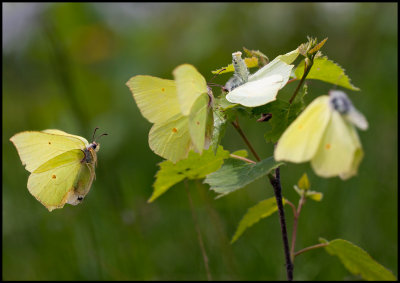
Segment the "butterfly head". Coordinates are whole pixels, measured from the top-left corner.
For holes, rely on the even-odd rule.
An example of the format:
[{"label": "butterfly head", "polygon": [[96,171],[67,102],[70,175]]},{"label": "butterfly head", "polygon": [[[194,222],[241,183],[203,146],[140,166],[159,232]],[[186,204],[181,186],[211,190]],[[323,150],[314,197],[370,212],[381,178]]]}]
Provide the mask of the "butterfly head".
[{"label": "butterfly head", "polygon": [[337,111],[341,114],[347,114],[351,109],[353,107],[351,102],[347,96],[344,92],[335,90],[331,90],[330,93],[330,104],[333,109]]},{"label": "butterfly head", "polygon": [[98,139],[103,136],[108,135],[107,133],[104,133],[96,137],[95,138],[95,134],[97,130],[98,129],[100,128],[96,127],[93,134],[92,138],[93,142],[88,146],[88,149],[91,148],[97,152],[98,152],[100,148],[100,144],[97,142],[95,141]]},{"label": "butterfly head", "polygon": [[95,142],[93,142],[88,146],[94,150],[96,151],[94,152],[98,152],[100,148],[100,144],[94,141]]},{"label": "butterfly head", "polygon": [[336,90],[331,90],[329,93],[330,97],[329,101],[332,109],[339,112],[345,119],[362,130],[366,130],[368,127],[368,123],[364,115],[355,108],[350,100],[344,92]]}]

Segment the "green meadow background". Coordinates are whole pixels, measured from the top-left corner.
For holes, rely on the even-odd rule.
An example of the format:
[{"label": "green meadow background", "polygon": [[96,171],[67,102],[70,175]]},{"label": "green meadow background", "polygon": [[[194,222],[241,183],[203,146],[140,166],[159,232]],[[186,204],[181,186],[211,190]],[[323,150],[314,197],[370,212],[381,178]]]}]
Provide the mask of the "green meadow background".
[{"label": "green meadow background", "polygon": [[[246,48],[260,50],[271,58],[290,51],[307,40],[307,35],[320,39],[329,38],[322,52],[342,66],[360,91],[346,91],[354,104],[368,118],[370,129],[359,134],[366,154],[357,176],[343,182],[338,178],[324,179],[317,177],[308,164],[285,164],[281,170],[283,195],[294,203],[299,202],[293,186],[305,171],[308,175],[313,189],[325,194],[322,202],[307,201],[300,216],[296,250],[318,243],[319,236],[331,240],[338,238],[346,239],[363,248],[374,258],[397,276],[398,254],[398,116],[398,56],[397,3],[308,4],[282,3],[195,3],[67,3],[63,4],[3,3],[2,154],[2,280],[203,280],[207,279],[187,196],[183,183],[176,185],[152,204],[147,203],[161,158],[154,154],[148,146],[148,134],[151,124],[142,117],[125,83],[134,75],[143,74],[172,79],[172,69],[183,63],[193,64],[209,82],[212,76],[211,71],[231,63],[231,53]],[[188,183],[208,257],[212,278],[216,280],[286,280],[286,275],[279,223],[277,213],[249,228],[233,246],[229,242],[241,218],[248,208],[262,200],[273,196],[273,190],[265,177],[219,200],[202,181]],[[83,203],[50,212],[30,195],[26,187],[29,174],[24,168],[9,138],[17,132],[28,130],[58,129],[90,139],[96,126],[109,135],[100,139],[101,146],[95,182]],[[359,278],[350,274],[336,257],[330,256],[321,248],[301,255],[295,259],[294,280],[355,280]],[[264,142],[263,135],[269,128],[268,124],[240,117],[240,124],[262,158],[272,156],[273,146]],[[229,151],[247,148],[233,127],[228,127],[222,143]],[[332,85],[317,81],[309,81],[308,103],[320,95],[327,94]],[[290,84],[279,93],[280,98],[289,98],[297,84]],[[291,235],[293,219],[290,207],[286,207],[288,230]],[[224,85],[229,75],[221,75],[212,81]]]}]

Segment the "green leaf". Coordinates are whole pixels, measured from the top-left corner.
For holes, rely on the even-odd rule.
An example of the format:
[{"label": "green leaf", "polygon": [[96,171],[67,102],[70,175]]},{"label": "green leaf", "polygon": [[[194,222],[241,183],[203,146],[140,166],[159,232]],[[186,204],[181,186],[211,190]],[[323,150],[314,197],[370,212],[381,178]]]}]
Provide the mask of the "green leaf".
[{"label": "green leaf", "polygon": [[342,263],[343,263],[347,270],[356,275],[360,275],[363,279],[371,281],[396,281],[397,279],[392,272],[377,262],[365,251],[359,247],[348,241],[341,239],[336,239],[329,242],[321,237],[320,239],[319,239],[321,243],[328,243],[329,245],[324,247],[329,254],[338,256]]},{"label": "green leaf", "polygon": [[321,192],[313,191],[308,190],[307,192],[306,190],[306,197],[311,199],[315,201],[321,201],[323,197],[323,194]]},{"label": "green leaf", "polygon": [[303,191],[296,185],[293,186],[293,187],[296,192],[297,192],[299,196],[302,196],[303,195]]},{"label": "green leaf", "polygon": [[[278,99],[261,107],[262,109],[262,113],[270,113],[273,115],[268,122],[271,128],[271,129],[264,134],[264,137],[267,142],[276,143],[289,124],[288,121],[288,112],[290,105],[288,102]],[[253,108],[253,113],[256,113],[258,109]]]},{"label": "green leaf", "polygon": [[303,196],[301,195],[305,194],[305,197],[315,201],[321,201],[323,197],[323,194],[320,192],[308,190],[306,191],[302,190],[296,185],[294,185],[294,189],[298,194],[299,196]]},{"label": "green leaf", "polygon": [[[323,81],[329,83],[347,88],[353,90],[357,91],[361,89],[351,84],[350,79],[345,73],[345,70],[337,64],[326,57],[321,57],[323,58],[318,58],[314,59],[313,65],[311,69],[306,78],[307,79],[315,79]],[[303,76],[304,71],[304,67],[305,61],[304,63],[304,59],[297,67],[295,71],[295,75],[298,80]]]},{"label": "green leaf", "polygon": [[242,188],[250,183],[263,176],[267,174],[272,170],[285,163],[282,162],[276,162],[272,156],[254,164],[250,164],[240,160],[234,159],[228,159],[219,170],[212,173],[208,175],[203,182],[209,184],[212,190],[219,194],[217,198],[224,196],[238,189]]},{"label": "green leaf", "polygon": [[309,57],[308,55],[319,51],[323,46],[326,42],[328,38],[326,38],[319,43],[318,42],[317,38],[314,38],[307,36],[307,40],[309,40],[305,43],[303,43],[297,48],[299,49],[299,53],[305,57]]},{"label": "green leaf", "polygon": [[220,108],[221,111],[224,111],[233,108],[239,104],[230,103],[226,98],[225,95],[220,95],[222,96],[216,99],[215,100],[216,108]]},{"label": "green leaf", "polygon": [[307,52],[310,54],[314,53],[320,50],[326,42],[328,39],[329,38],[325,38],[325,39],[321,41],[321,42],[317,44],[310,50]]},{"label": "green leaf", "polygon": [[248,157],[248,153],[247,150],[238,150],[236,151],[231,153],[231,155],[236,155],[242,157]]},{"label": "green leaf", "polygon": [[186,178],[191,179],[200,179],[213,172],[219,169],[223,163],[223,159],[229,158],[229,151],[224,150],[220,145],[215,155],[211,147],[210,149],[204,151],[201,155],[192,151],[189,152],[188,158],[181,160],[174,164],[174,163],[168,160],[159,163],[160,168],[156,175],[156,180],[153,186],[154,188],[153,193],[148,202],[152,202],[157,198],[164,193],[171,187]]},{"label": "green leaf", "polygon": [[299,178],[298,184],[297,184],[300,189],[303,190],[308,190],[310,187],[310,183],[308,177],[306,173],[304,173],[300,179]]},{"label": "green leaf", "polygon": [[[212,70],[212,74],[221,74],[230,72],[234,72],[234,68],[232,63],[227,66],[213,71]],[[249,58],[244,58],[244,60],[246,64],[247,67],[250,68],[257,67],[258,65],[258,60],[256,57],[253,57]]]},{"label": "green leaf", "polygon": [[295,99],[291,105],[288,102],[278,99],[272,102],[262,106],[253,108],[252,113],[257,119],[260,114],[272,113],[271,119],[267,122],[270,125],[271,129],[265,133],[264,137],[265,137],[266,142],[276,143],[282,134],[290,124],[300,113],[304,108],[304,97],[307,92],[307,85],[304,85],[302,91],[298,93]]},{"label": "green leaf", "polygon": [[[271,198],[264,200],[260,202],[254,206],[248,209],[247,213],[243,217],[240,222],[233,237],[232,236],[231,245],[243,234],[246,229],[250,227],[261,219],[265,218],[271,215],[278,210],[275,197],[271,197]],[[285,199],[282,199],[284,205],[285,203]]]}]

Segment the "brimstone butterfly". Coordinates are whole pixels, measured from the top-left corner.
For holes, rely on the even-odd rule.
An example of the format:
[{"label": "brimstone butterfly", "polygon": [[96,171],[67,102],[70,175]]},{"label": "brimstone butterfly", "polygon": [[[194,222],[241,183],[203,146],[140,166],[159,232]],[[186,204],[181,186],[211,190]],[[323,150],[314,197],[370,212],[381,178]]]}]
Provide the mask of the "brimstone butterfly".
[{"label": "brimstone butterfly", "polygon": [[80,203],[87,194],[95,177],[95,167],[97,163],[97,157],[96,153],[99,149],[100,145],[94,141],[90,144],[85,138],[67,133],[59,130],[50,129],[41,131],[25,131],[16,134],[9,140],[15,145],[23,165],[25,165],[25,169],[31,173],[29,177],[27,186],[30,193],[50,211],[57,208],[62,208],[65,203],[76,205]]},{"label": "brimstone butterfly", "polygon": [[208,147],[211,130],[209,126],[212,125],[212,111],[208,94],[209,90],[203,76],[192,65],[184,64],[175,68],[173,72],[174,80],[170,80],[144,75],[138,75],[131,78],[127,83],[142,114],[147,120],[154,124],[149,133],[149,146],[155,153],[173,162],[186,158],[190,150],[194,150],[201,153],[203,149]]},{"label": "brimstone butterfly", "polygon": [[272,61],[253,74],[249,75],[245,62],[241,57],[241,52],[232,53],[233,65],[235,69],[235,74],[227,83],[225,87],[229,92],[226,96],[227,100],[232,103],[238,103],[244,106],[251,107],[261,106],[275,100],[279,90],[285,86],[289,79],[293,65],[288,65],[297,58],[298,51],[296,50],[286,54],[278,56]]},{"label": "brimstone butterfly", "polygon": [[355,126],[363,130],[368,129],[368,124],[365,118],[360,112],[356,110],[347,96],[343,91],[331,91],[329,96],[325,95],[317,98],[308,106],[286,130],[279,139],[274,154],[275,160],[279,161],[282,160],[297,163],[311,161],[311,165],[317,175],[324,177],[329,177],[338,176],[342,179],[347,179],[357,174],[358,167],[363,157],[363,151]]}]

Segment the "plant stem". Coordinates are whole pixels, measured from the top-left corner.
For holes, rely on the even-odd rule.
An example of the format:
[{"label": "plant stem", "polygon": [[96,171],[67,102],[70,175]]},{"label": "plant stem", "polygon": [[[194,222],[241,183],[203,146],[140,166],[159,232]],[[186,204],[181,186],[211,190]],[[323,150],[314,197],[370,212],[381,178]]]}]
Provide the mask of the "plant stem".
[{"label": "plant stem", "polygon": [[212,281],[212,279],[208,263],[208,259],[206,251],[204,246],[202,237],[198,223],[193,204],[190,194],[187,181],[186,179],[184,182],[185,183],[185,187],[187,194],[194,223],[198,239],[199,244],[202,254],[205,267],[208,281]]},{"label": "plant stem", "polygon": [[313,65],[313,61],[315,54],[309,59],[311,59],[310,62],[311,62],[310,65],[305,64],[304,74],[303,75],[298,85],[289,101],[289,104],[291,104],[295,98],[297,94],[300,89],[300,88],[308,74],[311,69],[312,65]]},{"label": "plant stem", "polygon": [[261,161],[261,158],[260,158],[251,144],[241,129],[239,125],[238,119],[236,117],[236,121],[233,121],[232,124],[238,132],[246,144],[249,148],[250,150],[257,160],[257,161]]},{"label": "plant stem", "polygon": [[282,192],[280,180],[280,168],[278,167],[275,171],[275,176],[268,174],[268,177],[273,188],[278,208],[279,217],[281,228],[285,259],[286,263],[287,279],[289,281],[293,281],[293,269],[294,267],[290,256],[289,245],[286,226],[284,211],[282,200]]},{"label": "plant stem", "polygon": [[232,154],[230,154],[230,157],[233,158],[245,161],[245,162],[255,164],[256,162],[252,160],[248,159],[244,157]]},{"label": "plant stem", "polygon": [[293,203],[292,204],[289,200],[285,199],[285,202],[292,207],[293,213],[294,216],[296,213],[296,208]]},{"label": "plant stem", "polygon": [[317,244],[303,249],[295,253],[294,256],[296,256],[300,255],[300,254],[313,249],[324,247],[330,244],[328,243],[320,243],[322,244]]},{"label": "plant stem", "polygon": [[297,208],[297,211],[294,211],[294,215],[293,228],[292,235],[291,250],[290,254],[291,256],[291,260],[294,261],[294,256],[295,258],[294,252],[296,239],[297,233],[298,218],[299,218],[302,207],[306,200],[304,192],[299,200],[299,204]]},{"label": "plant stem", "polygon": [[[272,186],[273,187],[279,214],[284,250],[286,265],[287,277],[288,281],[293,281],[293,264],[291,260],[286,225],[284,212],[282,200],[282,192],[280,180],[280,171],[279,166],[275,171],[275,177],[269,172],[268,177]],[[232,122],[233,125],[243,139],[246,144],[252,152],[255,157],[256,157],[257,161],[262,161],[258,155],[239,126],[238,120],[236,117],[236,121]]]}]

